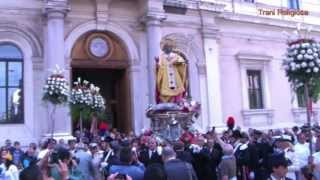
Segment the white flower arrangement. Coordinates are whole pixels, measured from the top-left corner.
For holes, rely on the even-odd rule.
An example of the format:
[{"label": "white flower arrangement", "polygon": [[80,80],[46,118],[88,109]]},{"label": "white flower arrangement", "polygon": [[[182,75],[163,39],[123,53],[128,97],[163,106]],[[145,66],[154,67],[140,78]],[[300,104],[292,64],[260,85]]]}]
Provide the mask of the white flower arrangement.
[{"label": "white flower arrangement", "polygon": [[70,100],[71,106],[76,105],[74,106],[78,106],[83,109],[86,109],[92,113],[95,112],[102,112],[105,108],[105,101],[103,97],[101,96],[100,92],[100,88],[96,87],[95,85],[91,84],[86,80],[81,81],[81,78],[78,78],[76,82],[73,82],[74,86],[71,91]]},{"label": "white flower arrangement", "polygon": [[64,78],[63,71],[58,65],[56,65],[56,69],[52,71],[52,73],[47,79],[43,89],[44,91],[43,100],[51,102],[53,104],[62,104],[67,102],[68,101],[69,91],[69,85],[66,79]]},{"label": "white flower arrangement", "polygon": [[283,68],[285,71],[289,81],[292,86],[294,91],[304,92],[303,86],[308,84],[309,90],[309,94],[314,100],[318,99],[320,92],[320,59],[319,55],[320,51],[320,43],[316,41],[308,36],[310,31],[311,31],[311,27],[307,28],[304,33],[301,33],[302,29],[301,24],[297,24],[297,30],[293,32],[293,36],[288,35],[288,46],[286,56],[283,61]]},{"label": "white flower arrangement", "polygon": [[[305,82],[306,80],[316,76],[320,76],[319,70],[320,66],[320,60],[319,56],[320,50],[320,44],[308,36],[309,33],[301,33],[302,28],[301,24],[297,24],[297,29],[291,35],[285,32],[288,38],[288,46],[286,56],[283,62],[283,67],[286,72],[286,74],[289,78],[289,81],[292,81],[294,86],[295,86],[301,82]],[[311,26],[305,29],[306,32],[311,32]],[[294,83],[297,82],[297,84]]]}]

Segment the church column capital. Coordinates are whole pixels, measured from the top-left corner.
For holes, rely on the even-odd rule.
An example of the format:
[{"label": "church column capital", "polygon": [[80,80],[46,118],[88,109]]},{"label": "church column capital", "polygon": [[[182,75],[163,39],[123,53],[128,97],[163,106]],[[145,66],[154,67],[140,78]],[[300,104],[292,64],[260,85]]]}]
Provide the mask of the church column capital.
[{"label": "church column capital", "polygon": [[64,18],[69,11],[70,11],[70,7],[69,2],[68,0],[46,0],[44,7],[44,13],[48,18],[49,19],[64,19]]},{"label": "church column capital", "polygon": [[160,26],[162,22],[166,19],[166,15],[162,12],[148,11],[150,12],[147,12],[143,17],[142,15],[141,22],[143,23],[147,26]]}]

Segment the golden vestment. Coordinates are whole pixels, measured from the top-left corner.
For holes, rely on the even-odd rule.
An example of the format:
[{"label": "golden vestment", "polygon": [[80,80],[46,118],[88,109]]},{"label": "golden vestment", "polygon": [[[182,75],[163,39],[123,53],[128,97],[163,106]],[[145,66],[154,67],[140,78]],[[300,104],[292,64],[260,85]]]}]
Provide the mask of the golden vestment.
[{"label": "golden vestment", "polygon": [[178,96],[182,96],[185,91],[186,81],[186,73],[187,75],[186,68],[186,64],[184,58],[179,55],[175,53],[171,52],[170,54],[166,54],[162,53],[159,58],[157,74],[156,75],[157,80],[156,82],[157,88],[161,102],[172,102],[171,98]]}]

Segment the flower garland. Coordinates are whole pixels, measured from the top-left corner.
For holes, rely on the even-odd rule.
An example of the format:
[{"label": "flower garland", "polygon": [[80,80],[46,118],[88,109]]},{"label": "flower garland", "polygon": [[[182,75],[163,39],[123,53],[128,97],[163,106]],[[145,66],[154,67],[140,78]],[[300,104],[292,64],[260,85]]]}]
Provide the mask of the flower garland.
[{"label": "flower garland", "polygon": [[289,81],[292,85],[295,92],[303,92],[304,90],[303,86],[307,83],[309,87],[309,93],[311,98],[315,101],[318,99],[320,91],[320,44],[313,39],[307,37],[303,37],[299,36],[298,39],[292,40],[287,43],[288,45],[286,56],[283,62],[283,67],[285,71]]},{"label": "flower garland", "polygon": [[56,66],[56,68],[53,72],[47,79],[43,89],[44,90],[44,94],[42,99],[56,105],[65,103],[68,101],[69,91],[69,85],[67,81],[64,77],[63,74],[63,70],[58,67],[60,66]]}]

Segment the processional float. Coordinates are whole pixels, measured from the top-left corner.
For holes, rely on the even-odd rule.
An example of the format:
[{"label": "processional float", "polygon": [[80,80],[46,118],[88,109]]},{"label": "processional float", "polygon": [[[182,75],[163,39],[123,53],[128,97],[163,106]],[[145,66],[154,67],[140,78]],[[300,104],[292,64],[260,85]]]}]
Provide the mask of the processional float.
[{"label": "processional float", "polygon": [[146,113],[147,117],[151,119],[151,129],[156,136],[170,141],[177,140],[181,135],[184,130],[188,130],[199,116],[200,109],[200,105],[198,102],[191,100],[188,94],[188,65],[187,60],[176,47],[174,39],[164,39],[161,43],[162,52],[156,60],[156,100],[156,104],[149,106]]}]

